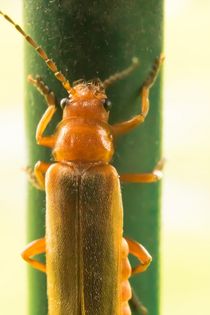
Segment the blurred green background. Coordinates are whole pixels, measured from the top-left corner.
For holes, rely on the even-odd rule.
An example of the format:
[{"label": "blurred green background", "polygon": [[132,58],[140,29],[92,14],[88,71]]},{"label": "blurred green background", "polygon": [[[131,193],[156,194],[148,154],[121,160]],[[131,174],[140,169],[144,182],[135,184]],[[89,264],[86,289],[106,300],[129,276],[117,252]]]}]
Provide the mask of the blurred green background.
[{"label": "blurred green background", "polygon": [[[210,46],[209,38],[210,24],[210,2],[206,0],[201,1],[193,0],[165,0],[165,50],[166,60],[164,70],[164,106],[163,111],[164,155],[167,159],[163,184],[162,213],[161,277],[162,281],[161,308],[161,315],[189,315],[210,315],[210,304],[209,300],[210,288],[210,177]],[[1,233],[0,244],[1,251],[0,268],[0,313],[7,315],[17,314],[26,315],[27,288],[26,271],[26,264],[20,259],[20,251],[25,245],[25,193],[26,183],[25,174],[20,170],[26,163],[24,136],[23,101],[23,70],[23,41],[19,34],[1,17],[0,26],[0,43],[1,47],[0,60],[0,135],[1,139],[0,172],[0,229]],[[3,0],[0,5],[2,11],[6,12],[16,21],[22,25],[21,1]]]}]

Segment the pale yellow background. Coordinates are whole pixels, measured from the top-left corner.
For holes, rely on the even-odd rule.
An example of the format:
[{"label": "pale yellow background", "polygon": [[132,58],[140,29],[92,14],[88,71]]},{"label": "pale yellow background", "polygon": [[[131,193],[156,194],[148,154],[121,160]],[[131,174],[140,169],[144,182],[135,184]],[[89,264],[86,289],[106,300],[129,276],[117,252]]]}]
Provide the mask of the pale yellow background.
[{"label": "pale yellow background", "polygon": [[[210,220],[210,90],[210,0],[166,0],[165,41],[165,48],[166,60],[165,64],[164,105],[164,155],[167,159],[163,187],[162,244],[161,254],[162,260],[162,315],[210,315],[210,234],[209,230]],[[22,54],[22,38],[4,19],[0,17],[0,144],[1,148],[0,161],[0,247],[1,251],[0,266],[0,314],[9,315],[26,315],[26,265],[20,258],[19,253],[25,244],[25,176],[20,170],[25,164],[23,118],[23,97]],[[21,1],[0,0],[0,9],[8,13],[21,25]]]}]

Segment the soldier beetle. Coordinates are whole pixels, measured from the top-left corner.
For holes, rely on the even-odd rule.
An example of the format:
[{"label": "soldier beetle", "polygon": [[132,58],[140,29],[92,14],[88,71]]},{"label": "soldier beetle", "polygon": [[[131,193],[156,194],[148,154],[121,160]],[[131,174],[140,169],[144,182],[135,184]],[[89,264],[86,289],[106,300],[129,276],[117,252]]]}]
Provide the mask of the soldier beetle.
[{"label": "soldier beetle", "polygon": [[[46,237],[34,241],[27,246],[22,253],[22,257],[35,268],[47,274],[48,307],[50,315],[130,315],[131,311],[128,302],[131,298],[131,289],[128,279],[132,275],[146,270],[152,259],[150,255],[144,247],[135,241],[123,237],[123,212],[120,185],[120,181],[134,183],[150,183],[158,181],[161,177],[163,164],[161,160],[151,173],[139,174],[118,174],[115,168],[110,164],[114,151],[113,139],[130,131],[137,126],[144,122],[149,110],[149,92],[164,59],[163,55],[156,59],[151,72],[140,90],[141,102],[140,113],[129,120],[112,125],[108,123],[110,108],[111,104],[107,97],[105,89],[117,80],[121,79],[131,72],[136,65],[136,59],[130,67],[123,71],[111,76],[103,82],[99,80],[87,82],[79,80],[72,85],[58,69],[56,65],[47,55],[44,50],[9,17],[0,11],[1,15],[17,29],[45,62],[68,93],[68,97],[63,99],[60,104],[63,110],[63,116],[54,134],[47,136],[43,135],[57,108],[55,96],[40,78],[29,77],[29,82],[33,84],[44,97],[48,106],[38,125],[36,132],[36,140],[39,145],[51,148],[54,162],[50,163],[40,161],[36,164],[32,176],[34,185],[38,188],[46,191]],[[136,256],[140,263],[132,269],[128,259],[128,253]],[[40,262],[32,257],[42,253],[46,253],[46,264]]]}]

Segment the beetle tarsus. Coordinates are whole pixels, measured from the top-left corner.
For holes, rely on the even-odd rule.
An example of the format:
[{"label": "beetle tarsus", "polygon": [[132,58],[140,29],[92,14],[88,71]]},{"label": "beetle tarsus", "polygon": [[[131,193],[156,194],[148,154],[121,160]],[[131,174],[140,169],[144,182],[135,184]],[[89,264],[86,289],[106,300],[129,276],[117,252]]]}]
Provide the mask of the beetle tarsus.
[{"label": "beetle tarsus", "polygon": [[30,182],[33,187],[39,190],[43,190],[44,189],[40,186],[34,173],[33,168],[32,168],[28,166],[24,167],[21,169],[27,174],[27,178],[29,182]]},{"label": "beetle tarsus", "polygon": [[148,77],[147,78],[144,82],[142,86],[142,88],[144,87],[151,88],[155,81],[157,77],[157,76],[162,64],[163,64],[165,57],[162,53],[161,53],[159,57],[156,58],[151,70]]},{"label": "beetle tarsus", "polygon": [[134,311],[138,312],[139,315],[146,315],[148,314],[148,310],[147,309],[140,300],[135,292],[133,288],[132,289],[132,297],[130,301],[129,302],[129,303],[131,307]]},{"label": "beetle tarsus", "polygon": [[34,85],[40,93],[42,95],[43,95],[46,101],[48,106],[54,105],[55,107],[56,105],[56,100],[54,92],[49,89],[49,88],[44,82],[41,78],[40,76],[36,76],[35,80],[30,74],[28,77],[28,81]]}]

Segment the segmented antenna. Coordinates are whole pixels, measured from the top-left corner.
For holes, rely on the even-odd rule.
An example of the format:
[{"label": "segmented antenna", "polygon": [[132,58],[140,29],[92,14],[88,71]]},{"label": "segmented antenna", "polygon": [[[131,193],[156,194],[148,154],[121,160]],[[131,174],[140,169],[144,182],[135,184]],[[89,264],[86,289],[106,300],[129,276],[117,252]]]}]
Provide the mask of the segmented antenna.
[{"label": "segmented antenna", "polygon": [[17,24],[8,16],[1,11],[0,10],[0,15],[1,15],[16,28],[19,33],[21,33],[29,44],[34,47],[34,48],[42,59],[44,60],[47,65],[54,74],[57,79],[61,82],[63,86],[67,91],[68,93],[75,94],[75,92],[74,88],[72,88],[69,82],[61,72],[62,71],[58,71],[58,69],[56,65],[51,58],[50,60],[46,53],[42,48],[42,47],[37,44],[30,36],[25,33],[21,27]]},{"label": "segmented antenna", "polygon": [[127,68],[110,76],[110,77],[103,81],[103,85],[104,89],[111,85],[117,81],[123,79],[129,75],[139,64],[139,61],[137,57],[133,57],[135,58],[132,58],[132,64]]}]

